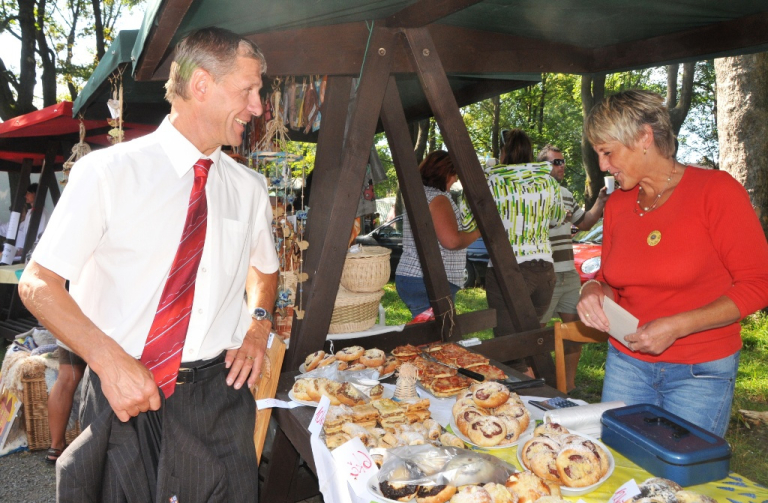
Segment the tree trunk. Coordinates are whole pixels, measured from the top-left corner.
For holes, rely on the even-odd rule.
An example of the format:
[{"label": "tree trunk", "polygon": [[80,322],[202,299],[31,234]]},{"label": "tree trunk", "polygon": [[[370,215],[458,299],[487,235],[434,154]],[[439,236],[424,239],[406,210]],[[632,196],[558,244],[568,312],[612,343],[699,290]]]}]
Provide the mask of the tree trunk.
[{"label": "tree trunk", "polygon": [[765,140],[768,135],[768,52],[750,55],[717,59],[715,63],[717,90],[717,117],[720,157],[720,168],[730,173],[733,177],[744,185],[765,232],[768,237],[768,144]]},{"label": "tree trunk", "polygon": [[104,30],[101,7],[101,0],[92,0],[92,4],[94,19],[94,29],[96,40],[96,50],[97,60],[101,61],[105,53]]},{"label": "tree trunk", "polygon": [[[597,155],[588,141],[583,127],[581,144],[582,150],[582,162],[586,173],[585,196],[585,206],[589,209],[593,205],[601,188],[604,186],[603,175],[599,168],[599,163]],[[605,88],[606,73],[586,75],[581,76],[581,90],[582,110],[585,124],[590,111],[594,105],[604,98]]]},{"label": "tree trunk", "polygon": [[431,117],[429,120],[429,126],[428,143],[430,152],[437,150],[437,141],[435,125],[436,123]]},{"label": "tree trunk", "polygon": [[415,127],[417,131],[415,142],[414,151],[417,159],[417,163],[421,163],[424,158],[428,140],[430,120],[428,118],[415,123]]},{"label": "tree trunk", "polygon": [[18,0],[18,21],[21,33],[21,44],[20,65],[15,112],[17,116],[36,110],[33,104],[34,90],[36,79],[36,60],[35,55],[36,29],[35,9],[36,5],[34,0]]},{"label": "tree trunk", "polygon": [[[683,67],[683,77],[678,102],[677,85],[677,80],[679,64],[667,65],[667,105],[674,134],[677,138],[682,125],[686,118],[691,106],[692,99],[695,68],[696,62],[685,63]],[[678,144],[677,139],[675,141],[677,149]]]},{"label": "tree trunk", "polygon": [[538,109],[537,127],[537,131],[540,136],[543,130],[544,114],[545,105],[547,88],[546,86],[547,74],[543,73],[541,76],[541,92]]},{"label": "tree trunk", "polygon": [[499,159],[500,149],[500,96],[496,96],[491,99],[493,110],[493,115],[492,138],[491,142],[492,144],[492,155],[495,159]]},{"label": "tree trunk", "polygon": [[41,63],[43,70],[41,78],[43,94],[43,106],[46,107],[57,103],[56,82],[56,55],[49,47],[44,28],[45,26],[46,0],[41,0],[38,6],[37,15],[36,38],[38,50],[41,59]]}]

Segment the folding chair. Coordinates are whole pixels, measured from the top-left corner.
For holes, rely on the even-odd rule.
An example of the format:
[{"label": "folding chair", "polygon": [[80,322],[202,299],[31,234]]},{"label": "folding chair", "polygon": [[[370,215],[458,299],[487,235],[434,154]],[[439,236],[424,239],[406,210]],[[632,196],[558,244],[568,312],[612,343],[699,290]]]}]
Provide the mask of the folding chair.
[{"label": "folding chair", "polygon": [[609,335],[594,328],[588,327],[579,321],[566,323],[562,322],[555,323],[554,327],[555,339],[555,357],[557,389],[563,393],[567,393],[564,340],[583,343],[595,343],[607,341]]}]

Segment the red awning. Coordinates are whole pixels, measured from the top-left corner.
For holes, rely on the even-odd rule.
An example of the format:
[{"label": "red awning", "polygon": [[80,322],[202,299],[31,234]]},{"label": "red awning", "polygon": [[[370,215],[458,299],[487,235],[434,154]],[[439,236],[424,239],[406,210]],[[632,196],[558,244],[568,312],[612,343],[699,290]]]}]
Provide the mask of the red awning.
[{"label": "red awning", "polygon": [[[32,159],[33,166],[41,166],[46,155],[42,153],[0,151],[0,160],[13,162],[21,164],[24,159]],[[54,164],[63,164],[64,159],[61,155],[57,155]]]}]

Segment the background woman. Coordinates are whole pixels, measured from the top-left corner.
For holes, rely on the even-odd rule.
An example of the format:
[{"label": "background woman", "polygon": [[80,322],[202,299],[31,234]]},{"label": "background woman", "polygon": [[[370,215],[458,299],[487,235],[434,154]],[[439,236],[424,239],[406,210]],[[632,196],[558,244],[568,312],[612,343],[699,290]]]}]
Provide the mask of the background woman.
[{"label": "background woman", "polygon": [[602,397],[603,401],[622,400],[628,404],[653,403],[722,437],[728,426],[741,345],[739,320],[768,304],[768,244],[745,189],[726,172],[685,166],[674,160],[675,144],[668,113],[661,96],[650,92],[632,90],[610,96],[592,110],[586,125],[587,137],[599,156],[600,169],[614,176],[622,188],[611,196],[605,208],[601,270],[596,279],[584,284],[577,309],[583,323],[606,332],[610,326],[601,305],[606,295],[639,319],[638,332],[625,338],[628,348],[611,338]]},{"label": "background woman", "polygon": [[[551,300],[556,280],[549,237],[549,227],[561,224],[565,216],[559,184],[550,174],[552,167],[548,162],[534,163],[532,144],[527,134],[518,128],[506,132],[500,156],[500,164],[486,169],[487,181],[503,223],[536,313],[537,318],[541,318],[546,312]],[[503,299],[494,271],[493,264],[489,261],[486,277],[486,290],[489,307],[495,309],[497,314],[497,324],[493,331],[495,336],[508,335],[516,331]],[[477,225],[464,198],[461,203],[464,228],[474,229]],[[521,360],[506,363],[521,371],[530,373],[527,365]]]},{"label": "background woman", "polygon": [[[466,261],[466,248],[480,236],[479,230],[468,232],[461,232],[458,225],[459,211],[447,190],[459,179],[448,152],[440,150],[431,153],[423,160],[419,167],[423,184],[451,291],[452,301],[455,301],[455,294],[461,288]],[[414,317],[430,308],[430,304],[412,231],[406,214],[403,214],[403,253],[396,271],[396,287],[399,295]]]}]

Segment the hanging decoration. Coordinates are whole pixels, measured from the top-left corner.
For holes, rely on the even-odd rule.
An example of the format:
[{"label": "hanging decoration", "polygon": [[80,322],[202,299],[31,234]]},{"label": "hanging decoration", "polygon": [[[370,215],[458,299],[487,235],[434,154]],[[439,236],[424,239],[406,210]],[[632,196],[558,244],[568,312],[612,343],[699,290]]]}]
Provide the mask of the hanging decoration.
[{"label": "hanging decoration", "polygon": [[70,157],[63,163],[63,180],[60,182],[63,187],[67,183],[69,174],[74,164],[81,158],[91,152],[91,147],[85,142],[86,130],[82,117],[80,117],[79,130],[79,142],[73,146]]},{"label": "hanging decoration", "polygon": [[123,73],[126,67],[124,66],[117,69],[116,71],[109,79],[112,90],[112,98],[108,100],[108,106],[111,116],[107,121],[113,129],[108,132],[108,138],[111,144],[116,144],[124,141],[123,122]]}]

